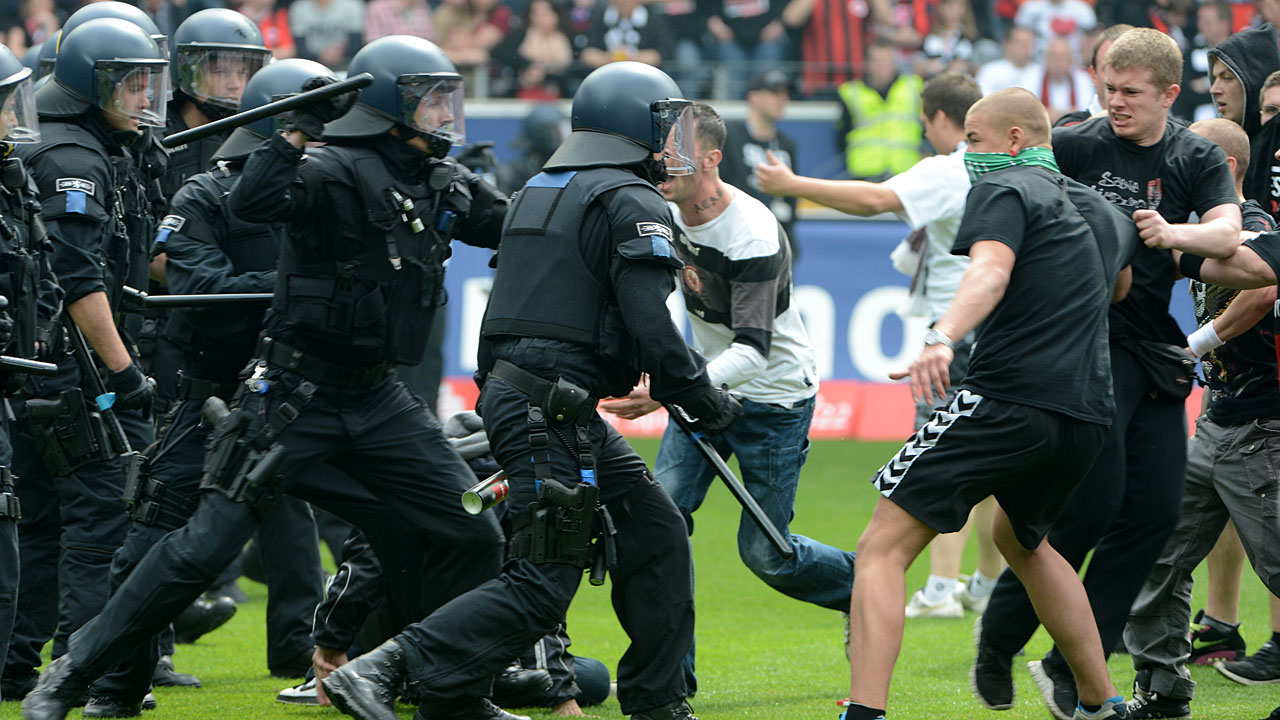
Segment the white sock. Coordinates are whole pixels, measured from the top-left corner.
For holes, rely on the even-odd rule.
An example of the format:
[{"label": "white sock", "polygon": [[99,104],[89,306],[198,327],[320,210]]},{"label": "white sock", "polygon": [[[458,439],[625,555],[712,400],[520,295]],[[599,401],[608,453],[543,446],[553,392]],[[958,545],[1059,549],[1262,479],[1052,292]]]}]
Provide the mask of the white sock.
[{"label": "white sock", "polygon": [[955,593],[958,588],[958,583],[956,579],[930,575],[924,587],[924,599],[928,604],[933,605],[939,604]]},{"label": "white sock", "polygon": [[968,590],[975,598],[981,598],[990,595],[997,582],[997,578],[988,578],[979,571],[975,570],[968,583]]}]

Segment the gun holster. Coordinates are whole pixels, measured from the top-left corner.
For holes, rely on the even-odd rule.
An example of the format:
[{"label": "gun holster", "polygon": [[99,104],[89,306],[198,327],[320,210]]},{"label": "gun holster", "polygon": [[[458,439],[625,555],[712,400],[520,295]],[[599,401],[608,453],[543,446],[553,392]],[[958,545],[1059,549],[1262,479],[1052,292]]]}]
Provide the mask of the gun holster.
[{"label": "gun holster", "polygon": [[61,393],[56,400],[30,399],[26,401],[26,411],[34,424],[33,441],[37,451],[51,473],[58,476],[65,476],[90,462],[114,458],[101,415],[89,409],[81,389],[76,386]]},{"label": "gun holster", "polygon": [[258,514],[264,514],[279,494],[276,474],[288,451],[281,445],[270,440],[275,435],[263,426],[253,437],[249,436],[250,416],[239,408],[229,410],[224,400],[214,396],[205,401],[203,412],[204,420],[214,428],[205,443],[206,454],[200,488],[216,490],[235,502],[245,502]]},{"label": "gun holster", "polygon": [[557,425],[582,422],[596,409],[596,400],[586,390],[562,378],[558,378],[555,382],[550,383],[542,400],[541,406],[550,422]]},{"label": "gun holster", "polygon": [[512,518],[512,530],[507,546],[507,557],[527,559],[536,564],[559,563],[590,571],[591,585],[603,585],[607,568],[616,566],[616,531],[610,512],[598,502],[599,487],[581,482],[571,489],[552,479],[539,482],[538,501]]}]

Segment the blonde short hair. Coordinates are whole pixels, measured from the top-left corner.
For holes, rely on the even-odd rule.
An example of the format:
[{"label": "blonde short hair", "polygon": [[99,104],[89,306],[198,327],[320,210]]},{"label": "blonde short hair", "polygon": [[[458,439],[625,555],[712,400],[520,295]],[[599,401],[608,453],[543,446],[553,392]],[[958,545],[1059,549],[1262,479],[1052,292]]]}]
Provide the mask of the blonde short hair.
[{"label": "blonde short hair", "polygon": [[1181,81],[1183,65],[1182,54],[1176,43],[1169,35],[1150,28],[1135,28],[1124,33],[1113,42],[1104,59],[1104,64],[1116,70],[1145,69],[1150,71],[1153,84],[1159,89],[1163,90]]}]

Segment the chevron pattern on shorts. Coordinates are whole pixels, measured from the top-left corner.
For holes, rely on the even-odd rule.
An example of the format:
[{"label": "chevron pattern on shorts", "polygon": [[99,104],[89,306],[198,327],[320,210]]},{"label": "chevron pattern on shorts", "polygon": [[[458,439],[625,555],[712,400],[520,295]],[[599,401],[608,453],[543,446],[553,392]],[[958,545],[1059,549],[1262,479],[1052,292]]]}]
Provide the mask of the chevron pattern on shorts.
[{"label": "chevron pattern on shorts", "polygon": [[889,497],[902,480],[912,463],[926,451],[935,446],[939,438],[958,418],[971,416],[983,399],[983,397],[967,390],[960,390],[947,408],[936,410],[928,422],[923,425],[894,457],[888,462],[872,477],[871,481],[883,496]]}]

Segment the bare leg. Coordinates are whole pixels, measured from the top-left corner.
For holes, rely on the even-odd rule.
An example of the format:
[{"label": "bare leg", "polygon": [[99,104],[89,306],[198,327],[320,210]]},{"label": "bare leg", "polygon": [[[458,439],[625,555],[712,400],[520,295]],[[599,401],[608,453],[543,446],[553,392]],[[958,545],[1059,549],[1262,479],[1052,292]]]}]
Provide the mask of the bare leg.
[{"label": "bare leg", "polygon": [[904,621],[905,589],[905,572],[911,563],[937,533],[883,497],[878,500],[872,519],[859,540],[851,602],[851,700],[869,707],[885,709],[893,667],[900,651]]},{"label": "bare leg", "polygon": [[1228,624],[1238,624],[1238,618],[1242,571],[1246,557],[1243,547],[1233,522],[1229,521],[1207,558],[1208,570],[1208,586],[1205,613],[1215,619]]},{"label": "bare leg", "polygon": [[1012,569],[1024,586],[1040,620],[1067,661],[1075,677],[1080,701],[1085,704],[1099,705],[1118,694],[1109,677],[1096,624],[1081,580],[1069,563],[1044,539],[1035,550],[1027,550],[1017,540],[1009,520],[1003,509],[996,509],[992,536]]},{"label": "bare leg", "polygon": [[990,496],[978,504],[971,513],[970,524],[975,528],[978,547],[978,556],[977,569],[985,578],[996,579],[1005,567],[1005,562],[994,540],[992,532],[994,514],[998,506],[994,496]]},{"label": "bare leg", "polygon": [[929,545],[930,557],[930,574],[937,577],[955,580],[960,575],[963,553],[974,523],[972,515],[970,521],[958,532],[937,535]]}]

